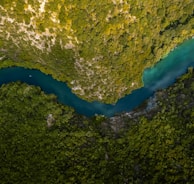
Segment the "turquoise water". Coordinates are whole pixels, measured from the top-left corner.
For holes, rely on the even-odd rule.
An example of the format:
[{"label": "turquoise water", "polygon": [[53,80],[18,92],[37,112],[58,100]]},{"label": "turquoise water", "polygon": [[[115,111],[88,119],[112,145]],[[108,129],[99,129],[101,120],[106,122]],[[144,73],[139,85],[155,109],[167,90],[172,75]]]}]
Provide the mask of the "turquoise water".
[{"label": "turquoise water", "polygon": [[153,68],[147,69],[144,72],[143,77],[144,87],[148,87],[153,91],[163,88],[165,88],[172,84],[175,80],[175,79],[181,75],[186,72],[187,68],[190,66],[194,66],[194,38],[190,40],[186,41],[171,52],[170,52],[168,56],[156,64]]},{"label": "turquoise water", "polygon": [[97,102],[90,103],[79,98],[74,94],[72,93],[70,88],[68,88],[66,84],[53,79],[50,75],[46,75],[41,72],[37,70],[33,70],[27,69],[20,67],[14,67],[2,69],[0,71],[0,85],[3,84],[15,81],[20,81],[25,82],[29,84],[39,86],[47,93],[54,93],[58,98],[59,102],[72,107],[79,113],[88,116],[92,116],[96,114],[101,114],[107,116],[112,116],[117,113],[130,111],[139,105],[145,100],[151,96],[152,96],[155,91],[159,89],[165,88],[172,84],[176,79],[179,76],[186,72],[187,68],[190,66],[194,66],[194,39],[186,41],[169,54],[167,57],[162,60],[152,68],[144,70],[143,77],[144,87],[135,90],[130,94],[120,99],[116,104],[112,105],[105,104]]}]

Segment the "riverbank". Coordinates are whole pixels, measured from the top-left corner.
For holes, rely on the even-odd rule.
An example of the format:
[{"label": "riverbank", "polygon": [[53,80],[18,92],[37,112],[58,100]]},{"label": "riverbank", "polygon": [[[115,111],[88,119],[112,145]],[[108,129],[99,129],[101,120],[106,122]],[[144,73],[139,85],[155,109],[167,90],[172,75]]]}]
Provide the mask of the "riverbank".
[{"label": "riverbank", "polygon": [[[138,125],[144,118],[148,119],[149,121],[153,121],[154,117],[160,119],[160,121],[164,121],[172,115],[172,119],[178,116],[182,119],[184,117],[189,121],[193,121],[194,117],[194,97],[193,99],[194,93],[194,70],[192,67],[188,69],[187,73],[178,78],[174,84],[165,89],[162,89],[154,93],[154,95],[145,101],[136,108],[131,111],[118,114],[108,119],[102,123],[102,127],[104,127],[108,130],[114,132],[112,133],[118,136],[136,124]],[[192,114],[192,118],[186,117],[186,114],[190,112]]]},{"label": "riverbank", "polygon": [[[191,159],[194,158],[193,146],[194,116],[194,73],[191,68],[188,73],[184,75],[173,85],[156,93],[154,98],[133,111],[133,113],[124,113],[116,116],[113,124],[113,118],[107,118],[103,116],[97,116],[90,118],[75,113],[73,109],[59,103],[56,96],[46,94],[38,87],[19,82],[15,83],[3,84],[0,88],[0,143],[1,147],[0,152],[0,168],[1,182],[6,183],[27,183],[31,182],[43,184],[52,181],[52,183],[75,183],[79,182],[86,183],[111,183],[115,184],[122,183],[156,183],[160,184],[167,183],[192,183],[194,180],[194,173],[192,169],[194,165]],[[150,109],[150,104],[158,104]],[[48,126],[51,120],[52,124]]]},{"label": "riverbank", "polygon": [[36,70],[19,67],[13,67],[5,68],[0,70],[0,84],[8,83],[14,81],[18,80],[30,84],[40,86],[46,93],[50,93],[55,94],[58,98],[59,102],[72,107],[79,113],[88,116],[88,117],[93,116],[96,114],[100,115],[104,115],[108,117],[114,116],[115,114],[120,113],[127,111],[130,111],[137,107],[145,100],[152,96],[154,92],[167,87],[173,84],[178,77],[186,72],[187,68],[191,66],[194,67],[194,39],[190,39],[192,40],[188,40],[175,49],[165,58],[158,63],[154,67],[145,70],[143,75],[144,87],[135,90],[130,94],[120,99],[114,104],[106,104],[95,101],[93,102],[88,102],[82,99],[75,95],[69,87],[64,83],[56,80],[50,75],[46,75],[40,71]]},{"label": "riverbank", "polygon": [[[15,0],[12,1],[0,2],[0,11],[1,15],[0,20],[0,58],[5,56],[10,59],[9,66],[19,66],[37,69],[47,74],[51,74],[56,79],[65,82],[73,91],[79,97],[88,101],[98,101],[106,103],[114,103],[137,88],[143,86],[142,75],[145,69],[153,66],[179,44],[192,37],[194,33],[192,28],[193,12],[193,2],[189,1],[185,2],[181,2],[176,0],[161,2],[154,2],[151,0],[147,3],[135,1],[125,1],[125,3],[117,1],[113,1],[100,3],[87,1],[87,3],[83,3],[79,1],[71,2],[54,2],[49,0],[42,3],[36,2],[32,3],[25,1],[19,2]],[[0,65],[7,65],[5,61],[1,61]],[[67,12],[62,11],[66,8]]]}]

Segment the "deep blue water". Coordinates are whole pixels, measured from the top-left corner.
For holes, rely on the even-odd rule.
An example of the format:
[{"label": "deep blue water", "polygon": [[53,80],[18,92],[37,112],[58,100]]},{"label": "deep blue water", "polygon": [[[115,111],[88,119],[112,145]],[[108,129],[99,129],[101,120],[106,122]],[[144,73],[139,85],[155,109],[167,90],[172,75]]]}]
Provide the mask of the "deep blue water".
[{"label": "deep blue water", "polygon": [[21,67],[13,67],[2,69],[0,71],[0,85],[3,84],[15,81],[20,81],[25,82],[32,85],[40,86],[42,90],[48,93],[54,93],[58,98],[59,102],[72,107],[79,113],[87,116],[91,116],[95,114],[102,114],[106,116],[112,116],[117,113],[129,111],[140,105],[143,101],[152,96],[155,91],[159,89],[165,88],[174,83],[177,77],[185,73],[188,67],[193,66],[194,68],[194,39],[186,41],[171,52],[167,57],[163,59],[157,64],[152,68],[145,70],[142,78],[144,83],[144,87],[135,90],[130,94],[120,99],[116,104],[112,105],[95,102],[90,103],[79,98],[74,94],[72,93],[70,88],[64,83],[53,79],[51,75],[47,75],[37,70],[26,69]]}]

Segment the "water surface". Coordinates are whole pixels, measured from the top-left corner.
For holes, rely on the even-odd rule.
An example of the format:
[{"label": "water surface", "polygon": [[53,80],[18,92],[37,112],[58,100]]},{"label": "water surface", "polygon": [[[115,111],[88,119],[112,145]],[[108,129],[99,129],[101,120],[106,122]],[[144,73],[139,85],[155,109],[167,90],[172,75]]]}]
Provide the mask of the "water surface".
[{"label": "water surface", "polygon": [[152,96],[155,91],[159,89],[165,88],[172,84],[176,79],[178,77],[186,72],[187,68],[191,66],[194,67],[194,38],[185,42],[175,49],[165,58],[153,67],[144,71],[142,79],[145,86],[136,90],[135,90],[130,94],[120,99],[117,103],[113,105],[109,104],[105,104],[98,102],[93,102],[91,103],[81,99],[71,92],[71,89],[64,83],[58,81],[54,79],[50,75],[46,75],[38,70],[31,69],[27,69],[20,67],[13,67],[2,69],[0,71],[0,85],[3,84],[16,81],[20,81],[25,82],[32,85],[40,86],[42,90],[48,93],[54,93],[58,98],[59,102],[72,107],[79,113],[87,116],[91,116],[97,114],[101,114],[109,117],[121,112],[130,111],[139,105],[145,100],[151,96]]}]

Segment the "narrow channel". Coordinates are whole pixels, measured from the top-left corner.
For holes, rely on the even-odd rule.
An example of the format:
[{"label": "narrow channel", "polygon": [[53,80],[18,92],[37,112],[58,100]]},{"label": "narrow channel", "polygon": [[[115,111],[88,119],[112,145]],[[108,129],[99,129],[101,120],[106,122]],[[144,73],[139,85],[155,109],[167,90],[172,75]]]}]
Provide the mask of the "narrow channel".
[{"label": "narrow channel", "polygon": [[46,75],[38,70],[31,69],[27,69],[22,67],[15,67],[5,68],[0,70],[0,85],[12,82],[19,81],[27,83],[33,85],[40,86],[42,90],[49,94],[52,93],[56,95],[60,103],[73,107],[77,112],[86,116],[92,116],[96,114],[104,115],[110,117],[117,113],[125,112],[133,110],[145,100],[153,95],[155,91],[165,88],[173,84],[178,77],[183,74],[187,71],[188,67],[194,67],[194,38],[186,41],[171,52],[163,59],[159,62],[153,67],[145,70],[142,77],[144,87],[135,90],[130,94],[120,99],[119,99],[117,103],[113,105],[109,104],[105,104],[98,102],[93,102],[91,103],[81,99],[71,92],[71,89],[64,83],[53,79],[51,75]]}]

